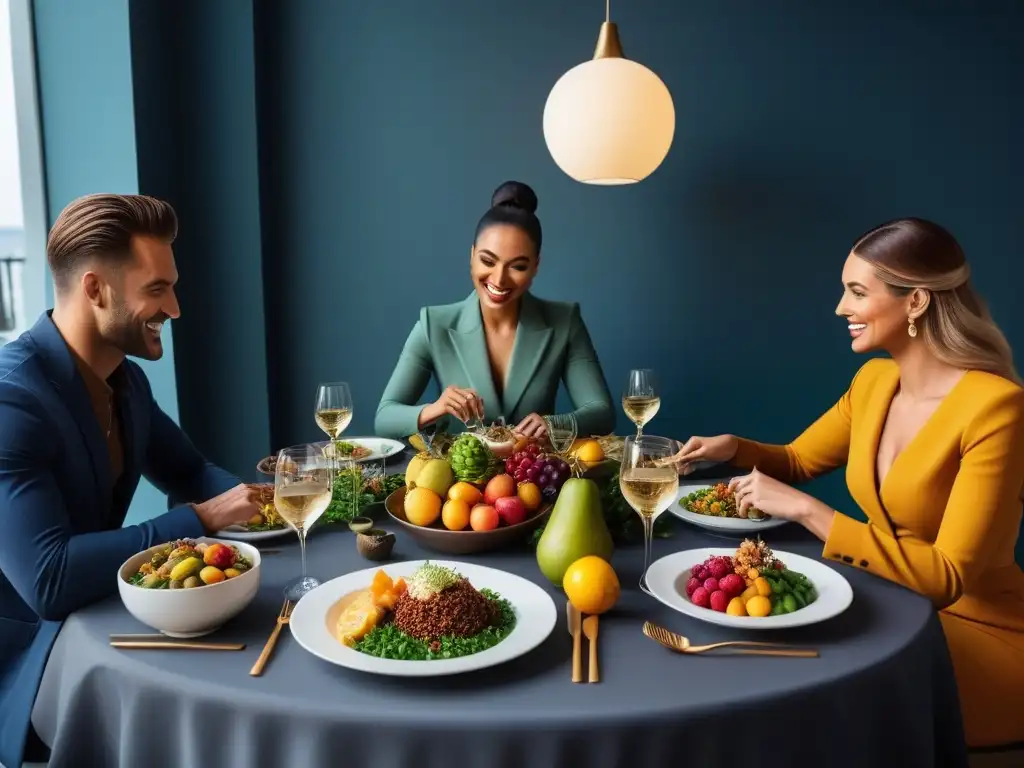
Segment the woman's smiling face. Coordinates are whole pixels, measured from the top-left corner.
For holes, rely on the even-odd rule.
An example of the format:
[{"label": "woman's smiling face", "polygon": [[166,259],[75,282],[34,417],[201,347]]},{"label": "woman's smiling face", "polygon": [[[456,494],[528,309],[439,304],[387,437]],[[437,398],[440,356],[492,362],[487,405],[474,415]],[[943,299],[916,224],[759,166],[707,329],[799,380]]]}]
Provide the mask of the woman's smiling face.
[{"label": "woman's smiling face", "polygon": [[534,243],[526,232],[514,225],[496,224],[481,232],[471,251],[471,278],[482,305],[493,307],[508,305],[518,300],[529,289],[537,270],[539,260]]},{"label": "woman's smiling face", "polygon": [[846,319],[852,339],[852,350],[861,353],[897,348],[906,341],[912,300],[909,295],[900,295],[891,289],[878,278],[872,265],[852,252],[846,260],[842,275],[844,290],[842,298],[836,309],[836,314]]}]

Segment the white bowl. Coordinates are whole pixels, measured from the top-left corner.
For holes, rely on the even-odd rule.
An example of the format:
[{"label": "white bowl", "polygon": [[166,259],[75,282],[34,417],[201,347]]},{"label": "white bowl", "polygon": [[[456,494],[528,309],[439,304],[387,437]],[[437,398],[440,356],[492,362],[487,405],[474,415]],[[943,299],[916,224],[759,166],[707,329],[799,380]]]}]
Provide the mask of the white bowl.
[{"label": "white bowl", "polygon": [[196,637],[211,633],[241,612],[252,601],[259,587],[261,559],[259,549],[243,542],[200,537],[195,542],[211,544],[217,542],[234,547],[253,563],[251,569],[231,579],[215,584],[186,589],[149,589],[133,585],[128,581],[155,552],[166,546],[166,542],[139,553],[126,560],[118,570],[118,591],[127,610],[141,622],[169,636],[183,638]]}]

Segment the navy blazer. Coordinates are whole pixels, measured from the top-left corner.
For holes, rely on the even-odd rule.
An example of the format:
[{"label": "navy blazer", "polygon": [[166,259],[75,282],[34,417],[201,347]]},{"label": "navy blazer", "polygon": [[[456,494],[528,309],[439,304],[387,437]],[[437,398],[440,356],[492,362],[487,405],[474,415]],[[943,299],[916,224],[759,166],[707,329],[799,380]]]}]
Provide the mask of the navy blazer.
[{"label": "navy blazer", "polygon": [[121,527],[141,475],[176,502],[204,501],[235,486],[240,480],[205,460],[184,433],[157,405],[145,374],[137,364],[126,359],[117,398],[123,434],[124,471],[117,496],[113,495],[109,450],[84,382],[66,344],[47,311],[31,329],[0,350],[0,765],[20,768],[34,701],[50,649],[63,621],[70,613],[116,592],[115,571],[122,562],[139,551],[178,538],[203,536],[203,527],[191,506],[179,506],[138,525]]}]

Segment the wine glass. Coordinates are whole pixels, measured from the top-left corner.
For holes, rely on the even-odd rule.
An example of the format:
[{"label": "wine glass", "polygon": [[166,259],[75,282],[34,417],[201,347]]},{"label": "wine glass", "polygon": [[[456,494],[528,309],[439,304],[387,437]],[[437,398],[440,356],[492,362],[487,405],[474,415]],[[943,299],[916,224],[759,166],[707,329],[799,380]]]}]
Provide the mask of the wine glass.
[{"label": "wine glass", "polygon": [[620,469],[619,483],[623,498],[639,515],[643,523],[645,543],[644,566],[640,581],[641,590],[649,594],[646,584],[646,574],[650,565],[651,557],[654,520],[674,502],[678,493],[679,477],[676,468],[668,461],[681,449],[678,441],[656,436],[630,436],[625,439]]},{"label": "wine glass", "polygon": [[319,427],[328,435],[330,442],[326,452],[333,458],[336,452],[335,445],[339,436],[350,424],[353,414],[352,398],[348,384],[344,382],[334,382],[332,383],[321,383],[318,388],[315,406],[315,420]]},{"label": "wine glass", "polygon": [[622,395],[622,406],[626,415],[637,427],[637,438],[642,435],[644,426],[653,419],[659,410],[661,402],[658,383],[654,371],[650,369],[635,369],[630,371],[627,382]]},{"label": "wine glass", "polygon": [[308,531],[328,507],[332,499],[332,475],[330,459],[315,445],[301,445],[283,449],[279,452],[275,470],[274,505],[281,518],[297,532],[300,543],[302,563],[302,577],[286,589],[286,597],[296,601],[309,591],[319,585],[319,581],[307,575],[306,566],[306,538]]},{"label": "wine glass", "polygon": [[578,428],[575,414],[565,414],[547,415],[543,417],[547,430],[548,439],[554,451],[564,458],[568,453],[577,437]]}]

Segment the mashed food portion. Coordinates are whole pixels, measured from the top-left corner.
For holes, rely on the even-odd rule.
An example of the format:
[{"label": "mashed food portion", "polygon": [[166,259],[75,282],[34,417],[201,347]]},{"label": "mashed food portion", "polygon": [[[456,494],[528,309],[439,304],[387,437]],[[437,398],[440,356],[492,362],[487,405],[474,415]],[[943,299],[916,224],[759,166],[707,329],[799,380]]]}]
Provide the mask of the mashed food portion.
[{"label": "mashed food portion", "polygon": [[394,625],[406,634],[429,642],[443,636],[471,637],[497,622],[498,612],[495,602],[482,595],[466,578],[452,572],[452,577],[437,580],[442,586],[436,589],[423,589],[414,591],[412,585],[398,600],[395,606]]}]

